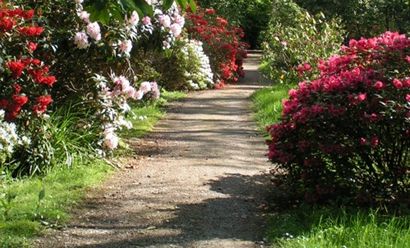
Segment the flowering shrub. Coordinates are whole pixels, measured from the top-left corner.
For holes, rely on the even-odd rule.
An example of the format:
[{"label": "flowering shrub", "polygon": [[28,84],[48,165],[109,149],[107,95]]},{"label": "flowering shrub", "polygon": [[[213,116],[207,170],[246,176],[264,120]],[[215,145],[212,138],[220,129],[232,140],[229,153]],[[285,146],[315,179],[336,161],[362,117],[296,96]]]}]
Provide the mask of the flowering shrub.
[{"label": "flowering shrub", "polygon": [[196,13],[188,13],[187,17],[188,21],[187,25],[189,33],[192,39],[198,40],[203,42],[205,53],[209,56],[212,69],[214,73],[214,80],[218,82],[218,86],[222,86],[227,82],[237,82],[239,78],[244,76],[243,65],[243,60],[246,56],[247,43],[241,42],[241,38],[243,38],[244,34],[242,29],[231,25],[223,18],[216,15],[216,11],[212,9],[198,9]]},{"label": "flowering shrub", "polygon": [[340,55],[336,55],[322,61],[317,65],[321,75],[315,80],[301,82],[297,89],[289,91],[289,99],[283,102],[283,115],[280,123],[268,127],[272,140],[269,144],[269,158],[288,172],[287,177],[296,188],[305,195],[306,200],[313,202],[325,200],[334,196],[351,196],[361,203],[378,199],[395,200],[408,196],[410,163],[410,39],[404,35],[388,32],[379,37],[367,39],[351,40],[348,47],[342,47]]},{"label": "flowering shrub", "polygon": [[210,63],[209,57],[205,53],[203,49],[203,43],[199,41],[193,40],[189,40],[184,47],[183,50],[187,58],[189,67],[186,72],[187,81],[192,89],[205,89],[214,86],[213,78],[213,74]]},{"label": "flowering shrub", "polygon": [[[34,56],[38,45],[39,37],[45,29],[36,25],[31,22],[35,14],[33,9],[25,10],[11,6],[0,7],[0,39],[1,43],[0,78],[0,109],[5,110],[5,119],[9,121],[14,121],[21,115],[33,115],[37,116],[43,114],[47,108],[53,101],[48,92],[56,81],[56,77],[49,74],[49,66]],[[30,118],[26,116],[25,119]]]},{"label": "flowering shrub", "polygon": [[[171,8],[169,14],[172,10],[172,17],[169,29],[163,31],[158,20],[161,11],[157,10],[154,19],[147,16],[141,18],[137,12],[125,13],[126,17],[120,20],[113,19],[107,22],[101,22],[93,20],[90,13],[83,5],[83,1],[66,1],[58,0],[44,3],[43,10],[52,31],[49,35],[49,39],[54,43],[55,51],[47,51],[51,61],[56,61],[54,71],[59,77],[64,78],[64,83],[55,89],[57,107],[63,106],[67,101],[73,103],[81,102],[96,114],[88,115],[89,111],[85,111],[84,119],[89,123],[88,127],[92,130],[96,130],[96,127],[101,127],[101,136],[108,137],[109,143],[98,142],[102,147],[109,151],[117,147],[118,143],[118,138],[113,132],[119,129],[121,125],[125,123],[126,114],[129,110],[127,100],[142,100],[143,93],[135,89],[136,84],[144,79],[135,73],[140,65],[134,62],[136,58],[132,58],[145,39],[149,39],[159,29],[175,40],[174,34],[179,35],[170,27],[177,22],[182,26],[184,19],[177,12],[176,8]],[[152,92],[143,92],[155,98],[159,98],[159,89],[153,83]],[[154,3],[151,8],[157,8]],[[102,82],[107,84],[103,87]]]},{"label": "flowering shrub", "polygon": [[271,19],[267,29],[263,35],[264,39],[262,46],[264,52],[262,66],[262,71],[266,77],[274,81],[287,82],[293,83],[301,78],[308,78],[317,75],[317,70],[311,66],[316,64],[320,58],[326,58],[338,51],[339,47],[343,40],[343,32],[338,20],[326,21],[323,15],[313,17],[291,0],[274,0],[274,7],[271,14]]},{"label": "flowering shrub", "polygon": [[0,1],[0,116],[0,141],[0,161],[2,169],[6,168],[15,172],[33,172],[43,165],[49,163],[53,152],[43,149],[45,144],[40,141],[46,136],[45,130],[39,125],[42,121],[48,108],[54,102],[50,92],[58,79],[50,72],[50,68],[47,63],[41,60],[41,54],[38,50],[45,46],[45,28],[39,25],[38,17],[34,9],[23,9]]},{"label": "flowering shrub", "polygon": [[[102,134],[102,138],[99,143],[101,147],[107,150],[113,150],[117,148],[119,143],[119,138],[115,132],[124,127],[129,129],[132,128],[132,123],[126,120],[125,116],[131,109],[127,102],[127,99],[142,100],[144,96],[149,97],[155,100],[159,98],[160,94],[158,86],[156,82],[142,82],[138,90],[132,86],[129,80],[123,76],[117,76],[114,74],[108,79],[100,75],[97,75],[93,78],[98,85],[99,91],[98,101],[99,103],[99,108],[95,115],[98,122],[102,124],[103,131]],[[105,153],[102,149],[100,152]]]}]

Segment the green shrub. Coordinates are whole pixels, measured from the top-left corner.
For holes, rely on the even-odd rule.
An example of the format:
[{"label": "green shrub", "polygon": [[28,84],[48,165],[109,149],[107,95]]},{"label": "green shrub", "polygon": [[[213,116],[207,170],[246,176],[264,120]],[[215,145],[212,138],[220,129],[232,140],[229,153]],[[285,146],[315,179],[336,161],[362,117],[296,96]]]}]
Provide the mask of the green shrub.
[{"label": "green shrub", "polygon": [[[264,35],[265,39],[262,46],[264,51],[262,66],[262,72],[270,79],[275,80],[279,79],[283,82],[291,82],[296,83],[298,80],[297,66],[301,64],[308,64],[313,68],[320,58],[325,58],[338,51],[342,41],[343,34],[341,26],[338,20],[333,20],[326,22],[323,15],[312,16],[291,0],[275,0],[268,29]],[[315,72],[308,73],[311,77]]]},{"label": "green shrub", "polygon": [[339,17],[346,28],[348,38],[356,38],[376,36],[388,30],[403,33],[410,31],[410,2],[401,0],[367,0],[363,1],[353,0],[335,1],[325,0],[295,0],[299,5],[305,8],[312,13],[317,13],[321,12],[325,13],[327,17],[332,18]]}]

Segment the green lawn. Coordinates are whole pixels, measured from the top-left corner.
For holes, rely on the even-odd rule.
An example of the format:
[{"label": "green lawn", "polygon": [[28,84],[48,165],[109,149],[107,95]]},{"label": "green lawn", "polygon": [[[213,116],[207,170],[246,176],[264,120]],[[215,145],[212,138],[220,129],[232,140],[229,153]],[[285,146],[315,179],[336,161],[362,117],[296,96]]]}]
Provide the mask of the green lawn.
[{"label": "green lawn", "polygon": [[252,96],[253,104],[253,108],[255,113],[255,117],[260,128],[262,130],[265,132],[265,127],[278,121],[281,116],[282,110],[282,100],[287,98],[289,90],[295,86],[291,85],[283,84],[278,84],[273,86],[262,89],[255,92]]},{"label": "green lawn", "polygon": [[[366,209],[342,209],[337,206],[320,207],[300,206],[296,206],[291,209],[284,210],[284,199],[272,199],[272,203],[278,207],[278,211],[270,217],[267,235],[273,247],[292,248],[383,248],[391,247],[392,248],[402,248],[409,247],[410,241],[410,216],[408,212],[397,214],[383,214],[379,211]],[[261,129],[264,131],[266,126],[279,121],[282,109],[281,103],[284,98],[287,98],[287,93],[291,86],[280,84],[274,86],[259,90],[252,96],[254,109],[255,113],[255,117]],[[405,206],[400,210],[404,211],[407,207]]]},{"label": "green lawn", "polygon": [[[69,218],[68,210],[80,201],[87,189],[97,186],[113,172],[113,168],[101,159],[91,159],[80,154],[76,154],[70,167],[66,166],[56,166],[52,168],[42,177],[27,177],[19,179],[13,179],[7,175],[0,175],[0,247],[30,247],[30,239],[41,234],[45,227],[57,227],[65,223]],[[133,106],[131,118],[135,129],[122,133],[123,138],[140,137],[150,131],[157,122],[165,113],[164,107],[169,102],[184,98],[186,93],[178,92],[164,92],[160,100],[154,104],[139,105]],[[58,122],[58,128],[56,132],[59,136],[58,145],[65,148],[72,144],[79,145],[81,140],[72,142],[73,136],[70,132],[69,118],[64,118],[64,124]],[[126,152],[117,153],[122,156]]]},{"label": "green lawn", "polygon": [[292,248],[340,248],[344,247],[353,248],[386,248],[390,247],[395,248],[406,248],[410,243],[410,220],[409,215],[404,214],[398,215],[378,213],[374,210],[341,209],[336,207],[329,207],[318,208],[310,207],[299,207],[293,210],[288,210],[275,215],[270,220],[270,227],[268,231],[268,237],[275,247]]}]

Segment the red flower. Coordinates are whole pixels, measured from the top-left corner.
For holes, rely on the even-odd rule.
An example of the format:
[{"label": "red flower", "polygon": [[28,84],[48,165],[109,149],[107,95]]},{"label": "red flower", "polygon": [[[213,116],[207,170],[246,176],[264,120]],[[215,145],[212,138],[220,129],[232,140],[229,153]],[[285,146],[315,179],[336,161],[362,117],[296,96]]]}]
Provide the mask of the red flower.
[{"label": "red flower", "polygon": [[0,102],[0,109],[6,109],[8,107],[9,103],[7,99],[1,99]]},{"label": "red flower", "polygon": [[14,104],[20,107],[24,106],[28,101],[28,97],[24,95],[13,95],[12,98]]},{"label": "red flower", "polygon": [[396,79],[393,80],[393,85],[398,89],[399,89],[403,88],[403,84],[400,80]]},{"label": "red flower", "polygon": [[55,76],[45,76],[47,77],[43,77],[40,81],[41,84],[44,84],[50,86],[51,88],[56,81],[57,81]]},{"label": "red flower", "polygon": [[365,101],[367,97],[367,94],[366,93],[362,93],[358,95],[357,98],[360,102]]},{"label": "red flower", "polygon": [[18,78],[21,77],[22,74],[25,67],[25,64],[20,60],[16,60],[18,61],[9,61],[7,64],[7,66],[12,73],[14,78]]},{"label": "red flower", "polygon": [[12,30],[15,24],[16,24],[14,19],[8,18],[1,18],[0,21],[0,31],[3,31],[4,32]]},{"label": "red flower", "polygon": [[33,42],[28,42],[27,47],[27,48],[31,54],[32,53],[37,49],[38,44]]},{"label": "red flower", "polygon": [[22,89],[21,85],[20,85],[16,83],[14,84],[12,85],[14,86],[12,86],[14,90],[14,94],[20,94],[20,93]]},{"label": "red flower", "polygon": [[212,8],[208,8],[210,9],[206,9],[205,12],[206,14],[211,15],[215,14],[217,12]]},{"label": "red flower", "polygon": [[217,17],[216,20],[219,25],[225,27],[223,26],[227,26],[228,23],[226,19],[219,17]]},{"label": "red flower", "polygon": [[44,28],[36,26],[26,26],[28,27],[23,27],[19,28],[19,32],[24,35],[31,37],[39,36],[43,33],[44,29]]},{"label": "red flower", "polygon": [[28,20],[33,18],[34,14],[34,10],[27,10],[29,11],[24,11],[21,15],[23,18]]},{"label": "red flower", "polygon": [[33,110],[35,113],[40,114],[44,113],[47,109],[48,105],[52,103],[53,101],[51,96],[49,95],[43,95],[45,96],[41,96],[36,99],[36,105],[33,106]]},{"label": "red flower", "polygon": [[379,81],[378,81],[374,84],[374,88],[377,90],[379,90],[383,89],[384,85],[383,82]]}]

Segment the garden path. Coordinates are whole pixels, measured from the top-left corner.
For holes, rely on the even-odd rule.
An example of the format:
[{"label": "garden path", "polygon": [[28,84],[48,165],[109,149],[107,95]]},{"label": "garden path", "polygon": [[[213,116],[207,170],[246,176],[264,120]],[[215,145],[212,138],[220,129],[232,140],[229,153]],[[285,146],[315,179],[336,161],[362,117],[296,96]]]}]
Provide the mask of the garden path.
[{"label": "garden path", "polygon": [[97,248],[132,247],[220,247],[233,248],[264,247],[263,240],[266,217],[264,213],[265,199],[268,193],[269,178],[266,174],[270,167],[265,156],[266,148],[264,141],[252,120],[250,95],[257,89],[262,87],[257,69],[260,55],[252,52],[245,64],[246,76],[239,84],[229,86],[222,90],[213,90],[190,93],[188,98],[171,106],[165,119],[160,122],[153,132],[142,140],[131,140],[132,145],[135,149],[135,157],[122,162],[128,168],[118,172],[100,188],[89,192],[85,201],[73,211],[73,219],[62,231],[52,230],[43,238],[37,242],[39,247],[93,247]]}]

